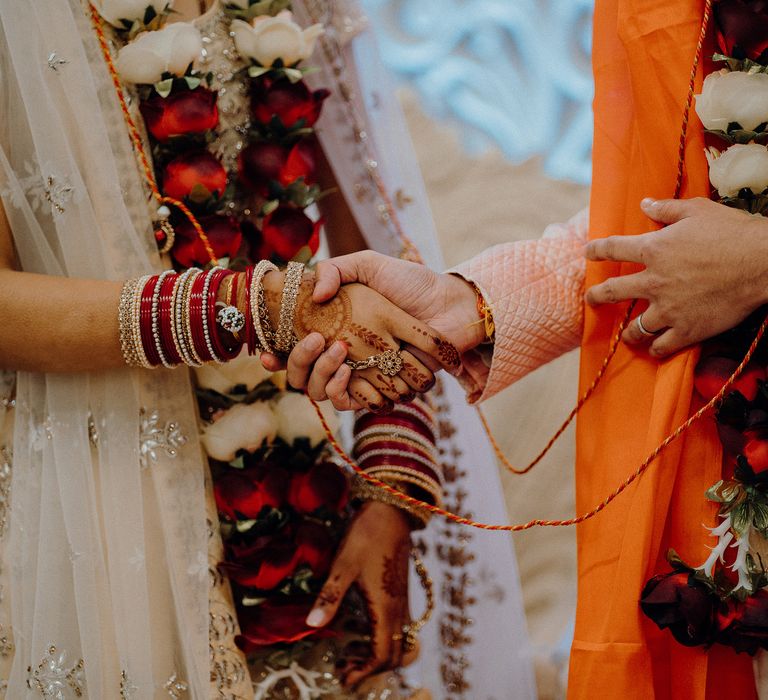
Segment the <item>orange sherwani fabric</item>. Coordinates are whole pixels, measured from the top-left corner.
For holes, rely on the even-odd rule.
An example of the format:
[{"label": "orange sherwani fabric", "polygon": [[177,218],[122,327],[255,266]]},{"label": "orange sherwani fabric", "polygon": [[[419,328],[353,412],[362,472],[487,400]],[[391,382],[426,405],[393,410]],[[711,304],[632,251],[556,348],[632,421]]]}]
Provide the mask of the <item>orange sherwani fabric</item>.
[{"label": "orange sherwani fabric", "polygon": [[[750,658],[718,646],[708,651],[683,647],[642,615],[637,603],[644,583],[650,576],[668,570],[664,555],[670,546],[694,566],[704,561],[711,543],[703,526],[715,523],[715,507],[704,499],[705,489],[721,477],[721,449],[711,417],[672,445],[638,483],[599,516],[578,528],[578,604],[569,680],[569,698],[675,699],[736,698],[748,700],[756,695]],[[638,207],[642,197],[669,198],[674,193],[680,125],[703,12],[703,0],[597,0],[593,55],[595,82],[595,137],[589,237],[640,234],[652,227]],[[621,346],[600,388],[583,410],[577,425],[576,499],[578,513],[593,508],[691,413],[693,372],[699,352],[691,350],[659,363],[643,351]],[[586,310],[581,363],[581,389],[593,380],[626,307],[621,305]],[[709,196],[701,126],[693,115],[687,146],[683,197]],[[631,264],[588,264],[586,282],[588,287],[611,276],[633,272]],[[700,68],[696,86],[699,93],[703,72]]]},{"label": "orange sherwani fabric", "polygon": [[[705,490],[720,479],[722,453],[714,421],[710,415],[667,449],[644,476],[597,517],[578,526],[578,602],[569,681],[569,700],[731,700],[751,700],[756,696],[750,657],[723,647],[687,649],[641,614],[638,602],[645,582],[652,576],[670,570],[664,555],[672,547],[691,565],[703,564],[714,541],[703,527],[716,524],[716,507],[705,499]],[[674,194],[682,117],[703,13],[703,0],[596,0],[593,58],[595,85],[594,165],[588,237],[645,233],[654,226],[638,208],[642,197],[669,198]],[[589,263],[583,280],[582,227],[573,223],[549,238],[501,245],[458,267],[456,272],[476,282],[493,309],[497,321],[495,346],[490,369],[473,356],[466,356],[464,378],[471,400],[481,400],[575,344],[581,322],[583,289],[611,277],[637,271],[631,264]],[[698,349],[688,350],[660,363],[650,358],[644,348],[621,346],[597,391],[583,409],[577,423],[576,512],[590,511],[618,486],[670,434],[695,410],[692,387]],[[595,377],[628,306],[621,304],[584,310],[580,382],[583,393]],[[709,196],[702,127],[692,112],[682,197]],[[704,68],[697,75],[696,92],[700,91]],[[714,49],[709,41],[703,54],[710,57]]]}]

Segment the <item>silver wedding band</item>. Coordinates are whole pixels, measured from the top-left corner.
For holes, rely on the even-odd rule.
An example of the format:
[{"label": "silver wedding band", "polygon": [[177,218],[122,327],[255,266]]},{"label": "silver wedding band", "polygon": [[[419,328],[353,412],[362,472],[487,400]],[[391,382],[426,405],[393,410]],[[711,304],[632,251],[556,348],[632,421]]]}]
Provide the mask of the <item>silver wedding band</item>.
[{"label": "silver wedding band", "polygon": [[644,326],[643,322],[643,318],[644,312],[637,315],[636,321],[639,332],[643,335],[647,337],[654,337],[658,335],[662,330],[654,331],[650,331]]}]

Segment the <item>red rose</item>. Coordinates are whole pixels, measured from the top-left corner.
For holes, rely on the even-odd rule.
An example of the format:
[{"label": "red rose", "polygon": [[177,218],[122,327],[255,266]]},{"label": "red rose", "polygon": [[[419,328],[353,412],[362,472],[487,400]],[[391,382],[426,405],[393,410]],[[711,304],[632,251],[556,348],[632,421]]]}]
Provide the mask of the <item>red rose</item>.
[{"label": "red rose", "polygon": [[262,647],[282,643],[292,643],[311,636],[328,636],[332,633],[325,629],[307,627],[305,620],[315,602],[315,596],[302,596],[287,598],[272,598],[256,606],[244,607],[240,609],[239,620],[242,633],[235,640],[239,648],[246,653],[257,651]]},{"label": "red rose", "polygon": [[322,221],[313,222],[302,210],[288,205],[281,205],[265,217],[262,223],[262,248],[260,257],[268,258],[275,254],[284,261],[289,261],[294,258],[303,247],[308,246],[313,256],[319,246],[319,237]]},{"label": "red rose", "polygon": [[345,475],[338,466],[330,462],[322,462],[315,465],[305,473],[295,475],[289,489],[288,501],[297,511],[311,515],[321,508],[336,512],[342,509],[346,503],[348,492],[348,483]]},{"label": "red rose", "polygon": [[287,79],[280,79],[275,81],[264,79],[256,82],[252,90],[251,99],[251,108],[254,121],[267,126],[276,117],[286,129],[312,126],[318,121],[324,100],[329,96],[330,92],[324,89],[311,92],[303,81],[293,83]]},{"label": "red rose", "polygon": [[677,641],[686,646],[695,646],[712,643],[716,628],[714,623],[716,603],[720,602],[703,584],[695,580],[689,572],[674,571],[667,574],[655,576],[646,583],[641,595],[640,605],[643,612],[661,629],[668,628]]},{"label": "red rose", "polygon": [[298,546],[293,537],[284,535],[259,538],[250,545],[230,546],[228,561],[219,565],[231,580],[243,586],[264,590],[272,590],[294,572],[298,563]]},{"label": "red rose", "polygon": [[296,528],[295,540],[297,547],[297,566],[304,565],[309,567],[315,577],[323,577],[329,572],[333,557],[333,541],[327,528],[317,523],[310,521],[304,521]]},{"label": "red rose", "polygon": [[214,493],[218,511],[231,521],[256,518],[265,507],[278,508],[285,504],[290,475],[283,469],[276,468],[265,470],[249,469],[243,470],[227,469],[214,482]]},{"label": "red rose", "polygon": [[768,593],[765,589],[761,589],[741,602],[732,600],[717,613],[716,620],[719,630],[715,641],[734,648],[736,652],[745,652],[753,656],[760,648],[768,649]]},{"label": "red rose", "polygon": [[[722,388],[738,366],[738,362],[729,358],[714,356],[710,356],[701,360],[698,364],[695,371],[694,385],[697,391],[706,401],[710,401]],[[766,381],[766,369],[751,361],[732,385],[731,390],[738,390],[748,401],[752,401],[756,398],[759,387],[758,381]]]},{"label": "red rose", "polygon": [[[756,474],[768,469],[768,440],[756,436],[748,439],[744,445],[743,454]],[[751,434],[753,431],[749,431]]]},{"label": "red rose", "polygon": [[728,56],[740,59],[748,58],[754,61],[765,64],[768,60],[768,0],[719,0],[714,7],[714,11],[717,33],[717,41],[720,52]]},{"label": "red rose", "polygon": [[241,153],[239,164],[240,179],[249,188],[265,198],[270,196],[270,183],[275,182],[284,187],[302,178],[306,184],[314,184],[316,154],[314,145],[311,141],[301,140],[290,149],[277,143],[257,142],[250,145]]},{"label": "red rose", "polygon": [[183,90],[172,94],[164,98],[154,92],[151,98],[142,102],[140,108],[148,130],[155,139],[162,142],[176,136],[203,133],[217,127],[219,120],[217,105],[217,93],[201,87],[191,90]]},{"label": "red rose", "polygon": [[163,173],[163,191],[167,196],[182,200],[189,197],[196,202],[206,201],[212,194],[221,197],[227,185],[227,175],[226,171],[218,159],[211,153],[203,149],[187,152],[171,160],[166,166]]},{"label": "red rose", "polygon": [[[235,217],[212,215],[198,219],[217,258],[232,257],[239,251],[242,243],[242,233]],[[173,223],[176,234],[176,239],[171,252],[175,260],[183,267],[204,266],[210,262],[210,257],[201,239],[187,218],[183,217]]]}]

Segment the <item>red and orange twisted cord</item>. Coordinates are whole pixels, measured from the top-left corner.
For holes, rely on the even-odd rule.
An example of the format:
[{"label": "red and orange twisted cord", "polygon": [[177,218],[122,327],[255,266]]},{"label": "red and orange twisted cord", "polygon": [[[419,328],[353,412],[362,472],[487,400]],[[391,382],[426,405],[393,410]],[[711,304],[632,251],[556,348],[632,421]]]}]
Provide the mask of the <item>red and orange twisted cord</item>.
[{"label": "red and orange twisted cord", "polygon": [[147,184],[153,196],[159,205],[170,205],[181,211],[188,220],[199,237],[213,265],[218,263],[217,257],[204,230],[197,219],[184,202],[162,194],[157,184],[152,167],[147,156],[140,133],[131,114],[119,76],[113,61],[110,49],[102,25],[103,21],[94,5],[89,3],[90,18],[98,39],[99,45],[110,75],[132,143]]}]

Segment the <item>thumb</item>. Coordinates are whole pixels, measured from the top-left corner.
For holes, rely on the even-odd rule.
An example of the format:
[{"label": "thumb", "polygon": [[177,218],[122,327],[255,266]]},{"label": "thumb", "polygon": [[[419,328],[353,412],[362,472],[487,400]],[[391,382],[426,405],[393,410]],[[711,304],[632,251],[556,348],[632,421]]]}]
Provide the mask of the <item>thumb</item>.
[{"label": "thumb", "polygon": [[668,224],[672,224],[692,215],[691,207],[692,205],[692,200],[687,200],[665,199],[655,200],[651,198],[644,198],[641,203],[641,208],[646,215],[651,219],[659,223]]},{"label": "thumb", "polygon": [[317,303],[321,303],[330,299],[335,295],[341,285],[356,282],[371,285],[381,260],[386,259],[382,254],[367,250],[336,257],[319,263],[316,270],[316,279],[313,300]]},{"label": "thumb", "polygon": [[335,296],[338,291],[341,284],[341,274],[339,269],[333,260],[328,260],[319,262],[315,272],[316,276],[312,299],[316,303],[322,303],[329,300]]},{"label": "thumb", "polygon": [[326,582],[318,595],[315,603],[306,620],[306,624],[311,627],[324,627],[333,620],[347,591],[354,580],[356,568],[351,561],[345,558],[338,557],[334,562],[328,578]]}]

